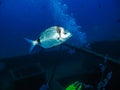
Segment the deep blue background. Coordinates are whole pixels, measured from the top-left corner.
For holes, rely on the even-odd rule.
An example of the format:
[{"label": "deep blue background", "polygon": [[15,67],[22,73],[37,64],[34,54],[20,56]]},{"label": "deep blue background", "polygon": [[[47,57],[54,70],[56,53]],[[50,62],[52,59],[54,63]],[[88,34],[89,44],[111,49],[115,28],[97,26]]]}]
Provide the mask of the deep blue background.
[{"label": "deep blue background", "polygon": [[[28,54],[29,44],[24,40],[24,36],[25,37],[32,39],[36,39],[40,32],[49,27],[54,25],[55,24],[53,14],[55,13],[51,10],[50,1],[48,0],[0,0],[1,1],[0,8],[0,58],[17,56],[22,55]],[[77,25],[79,25],[82,27],[82,31],[86,33],[88,43],[89,42],[99,41],[108,40],[120,40],[120,0],[63,0],[64,3],[67,4],[68,8],[68,12],[76,21]]]}]

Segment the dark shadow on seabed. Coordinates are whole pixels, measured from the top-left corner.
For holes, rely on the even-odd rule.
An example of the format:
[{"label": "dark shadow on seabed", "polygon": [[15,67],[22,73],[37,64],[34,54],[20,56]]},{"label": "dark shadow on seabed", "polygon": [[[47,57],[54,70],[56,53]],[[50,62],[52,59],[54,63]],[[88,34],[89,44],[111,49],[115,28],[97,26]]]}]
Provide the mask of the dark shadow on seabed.
[{"label": "dark shadow on seabed", "polygon": [[[38,90],[42,84],[44,84],[49,81],[49,85],[52,90],[61,90],[65,88],[67,84],[76,80],[82,81],[83,82],[87,84],[90,84],[94,86],[99,82],[100,76],[100,70],[99,65],[103,63],[104,61],[104,59],[94,55],[78,50],[76,50],[76,52],[72,54],[69,53],[69,48],[68,48],[64,50],[61,50],[61,52],[56,51],[52,52],[41,52],[36,54],[23,56],[15,57],[6,59],[2,59],[0,65],[1,66],[0,69],[1,74],[0,77],[0,90],[19,90],[23,89],[32,90]],[[119,48],[120,42],[97,42],[91,45],[92,49],[93,50],[97,52],[102,53],[105,55],[107,53],[109,57],[115,58],[119,60],[120,46]],[[120,80],[119,81],[120,72],[119,67],[120,69],[120,65],[116,63],[109,61],[108,60],[109,65],[108,67],[112,70],[113,74],[111,79],[106,87],[106,90],[113,90],[120,87],[119,86]],[[63,81],[64,79],[64,83]]]}]

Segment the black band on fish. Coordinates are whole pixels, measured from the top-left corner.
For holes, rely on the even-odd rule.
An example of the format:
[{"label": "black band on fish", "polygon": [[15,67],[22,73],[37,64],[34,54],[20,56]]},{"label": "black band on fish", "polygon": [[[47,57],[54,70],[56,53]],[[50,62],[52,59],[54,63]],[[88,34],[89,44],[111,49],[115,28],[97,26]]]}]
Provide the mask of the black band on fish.
[{"label": "black band on fish", "polygon": [[40,39],[38,37],[37,41],[39,45],[40,42]]},{"label": "black band on fish", "polygon": [[57,33],[59,34],[59,38],[61,38],[61,28],[59,27],[57,27]]}]

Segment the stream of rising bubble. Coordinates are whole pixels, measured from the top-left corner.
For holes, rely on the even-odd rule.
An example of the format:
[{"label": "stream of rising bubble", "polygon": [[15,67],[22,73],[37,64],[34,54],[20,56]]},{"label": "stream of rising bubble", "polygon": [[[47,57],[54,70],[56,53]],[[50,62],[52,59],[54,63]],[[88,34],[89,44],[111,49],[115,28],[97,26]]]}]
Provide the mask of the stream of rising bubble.
[{"label": "stream of rising bubble", "polygon": [[86,44],[87,42],[86,38],[86,34],[85,33],[81,31],[81,26],[77,25],[77,24],[74,17],[70,16],[72,15],[68,13],[68,6],[65,4],[64,4],[62,0],[50,0],[50,5],[52,14],[55,22],[58,26],[62,26],[63,27],[72,33],[73,36],[72,37],[71,42],[74,42],[74,45],[81,46]]}]

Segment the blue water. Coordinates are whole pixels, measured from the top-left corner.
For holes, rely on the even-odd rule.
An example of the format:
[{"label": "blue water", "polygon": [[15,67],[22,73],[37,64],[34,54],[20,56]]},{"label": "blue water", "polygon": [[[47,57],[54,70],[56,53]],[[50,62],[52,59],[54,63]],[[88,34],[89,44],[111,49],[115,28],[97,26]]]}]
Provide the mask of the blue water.
[{"label": "blue water", "polygon": [[[77,46],[83,46],[89,43],[97,41],[101,41],[108,40],[108,41],[115,40],[120,40],[120,1],[118,0],[0,0],[0,41],[1,39],[0,48],[0,58],[14,57],[15,56],[24,55],[28,54],[29,49],[29,45],[24,39],[24,37],[27,37],[31,39],[36,39],[40,32],[45,31],[43,30],[47,28],[54,25],[59,25],[64,27],[69,30],[73,34],[73,38],[69,41],[68,42]],[[36,51],[40,49],[40,47],[36,47]]]}]

